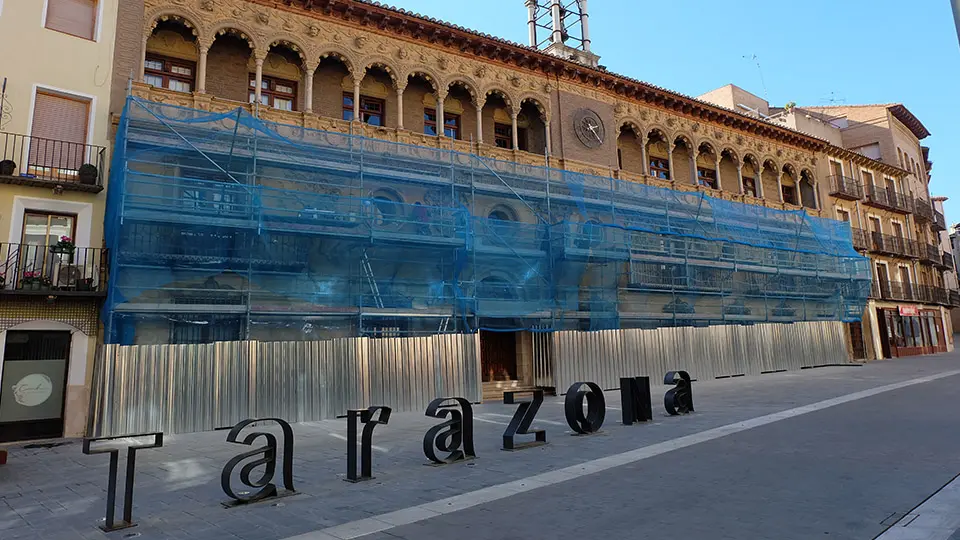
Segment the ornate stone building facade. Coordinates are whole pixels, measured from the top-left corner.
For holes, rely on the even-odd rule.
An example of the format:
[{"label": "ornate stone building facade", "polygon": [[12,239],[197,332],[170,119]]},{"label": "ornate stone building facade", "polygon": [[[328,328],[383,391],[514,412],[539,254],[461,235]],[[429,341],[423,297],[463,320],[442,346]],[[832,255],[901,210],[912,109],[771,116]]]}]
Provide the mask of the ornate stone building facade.
[{"label": "ornate stone building facade", "polygon": [[[364,136],[366,141],[387,141],[421,149],[448,150],[502,163],[590,175],[591,182],[614,181],[658,187],[773,211],[794,211],[798,216],[837,219],[834,163],[848,170],[865,169],[900,183],[911,171],[769,119],[680,94],[604,70],[552,56],[541,51],[377,4],[353,0],[316,0],[277,2],[264,0],[128,0],[120,5],[111,107],[118,120],[128,94],[140,100],[223,114],[240,109],[272,125]],[[679,303],[671,296],[628,299],[634,274],[657,265],[645,262],[606,279],[586,272],[578,286],[591,282],[621,288],[621,313],[639,313],[658,301],[655,311],[676,317]],[[470,211],[474,217],[535,224],[544,209],[540,203],[526,204],[521,197],[476,196]],[[364,187],[360,196],[410,208],[411,215],[421,215],[418,206],[447,207],[454,203],[435,190],[412,185],[400,189]],[[557,220],[618,227],[616,211],[592,208],[557,216]],[[723,317],[747,317],[754,306],[719,302],[712,308]],[[165,342],[164,333],[140,330],[135,343]],[[794,313],[785,298],[776,306],[760,303],[770,313]],[[516,338],[518,348],[529,347],[529,336]],[[249,283],[234,278],[230,287],[249,287]],[[578,310],[590,304],[581,290]],[[475,276],[477,282],[497,276],[492,273]],[[294,179],[274,180],[273,187]],[[407,278],[403,270],[392,275]]]}]

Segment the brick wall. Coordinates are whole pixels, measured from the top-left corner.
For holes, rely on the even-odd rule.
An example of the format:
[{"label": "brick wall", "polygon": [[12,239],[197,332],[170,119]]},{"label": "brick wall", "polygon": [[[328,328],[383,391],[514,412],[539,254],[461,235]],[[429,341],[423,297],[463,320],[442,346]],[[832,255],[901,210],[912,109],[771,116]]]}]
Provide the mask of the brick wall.
[{"label": "brick wall", "polygon": [[251,50],[245,41],[230,35],[223,35],[218,38],[210,49],[208,55],[206,89],[208,93],[221,98],[243,102],[249,102],[249,71],[248,64],[251,54]]},{"label": "brick wall", "polygon": [[[551,96],[551,116],[553,135],[553,147],[554,155],[566,159],[592,163],[602,167],[617,168],[617,127],[614,121],[614,111],[611,105],[591,99],[582,95],[561,91]],[[590,109],[597,113],[604,125],[606,136],[603,144],[597,148],[588,148],[581,143],[574,130],[573,118],[577,111],[584,108]]]},{"label": "brick wall", "polygon": [[764,167],[762,171],[762,191],[765,199],[772,201],[779,201],[780,197],[780,192],[777,178],[779,173],[769,167]]},{"label": "brick wall", "polygon": [[691,176],[690,159],[690,152],[686,147],[681,145],[676,147],[673,152],[673,169],[671,172],[672,179],[680,184],[692,184],[693,180]]},{"label": "brick wall", "polygon": [[625,131],[618,137],[618,146],[620,153],[620,160],[621,164],[620,168],[626,171],[639,174],[643,173],[643,157],[640,142],[636,137],[632,131]]},{"label": "brick wall", "polygon": [[[424,101],[427,94],[433,94],[433,89],[429,84],[423,81],[414,79],[410,81],[404,92],[403,98],[404,102],[404,129],[418,133],[423,133],[424,125]],[[435,99],[430,101],[435,104]]]},{"label": "brick wall", "polygon": [[735,193],[739,192],[738,174],[737,171],[736,163],[728,157],[721,158],[720,169],[720,175],[722,186],[724,191]]},{"label": "brick wall", "polygon": [[143,32],[144,0],[119,0],[114,53],[112,85],[109,109],[111,113],[118,114],[122,111],[127,93],[128,81],[138,75],[141,55],[141,36]]},{"label": "brick wall", "polygon": [[343,94],[343,78],[350,76],[347,68],[340,62],[329,59],[322,62],[316,71],[314,77],[313,104],[313,111],[320,116],[331,118],[342,118]]}]

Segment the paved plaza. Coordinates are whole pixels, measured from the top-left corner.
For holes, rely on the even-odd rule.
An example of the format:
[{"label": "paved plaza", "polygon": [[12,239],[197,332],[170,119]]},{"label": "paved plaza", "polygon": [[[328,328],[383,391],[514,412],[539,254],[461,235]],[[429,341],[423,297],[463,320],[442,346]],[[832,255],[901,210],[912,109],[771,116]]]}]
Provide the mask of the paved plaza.
[{"label": "paved plaza", "polygon": [[816,538],[949,539],[960,524],[960,483],[949,485],[960,471],[960,436],[956,413],[960,400],[960,353],[877,362],[860,367],[834,367],[694,383],[696,413],[668,418],[660,405],[665,387],[653,381],[654,422],[629,426],[620,424],[619,392],[607,392],[607,419],[600,434],[574,437],[563,418],[562,397],[547,397],[533,426],[547,430],[548,445],[515,452],[500,451],[501,436],[516,406],[486,404],[475,406],[476,460],[442,467],[428,466],[422,451],[423,433],[440,421],[414,413],[396,413],[374,432],[374,480],[357,484],[345,482],[345,419],[295,425],[294,481],[298,495],[242,508],[224,509],[219,473],[228,459],[250,447],[226,443],[226,431],[167,436],[163,447],[138,453],[134,517],[140,526],[108,534],[96,528],[103,515],[108,457],[83,455],[78,440],[50,448],[10,447],[9,464],[0,467],[0,539],[165,538],[297,540],[458,538],[463,540],[565,537],[583,538],[804,539]]}]

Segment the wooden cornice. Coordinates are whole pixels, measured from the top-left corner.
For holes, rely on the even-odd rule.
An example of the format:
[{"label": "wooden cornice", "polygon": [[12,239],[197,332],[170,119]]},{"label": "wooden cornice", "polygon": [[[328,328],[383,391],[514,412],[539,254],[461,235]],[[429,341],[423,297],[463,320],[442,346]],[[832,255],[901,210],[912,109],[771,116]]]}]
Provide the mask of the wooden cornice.
[{"label": "wooden cornice", "polygon": [[361,0],[247,0],[261,5],[303,13],[305,11],[315,17],[332,17],[351,24],[449,49],[454,53],[467,54],[575,83],[600,88],[613,94],[640,101],[678,113],[779,141],[786,144],[812,151],[822,150],[829,145],[826,141],[734,111],[700,101],[692,97],[601,69],[597,69],[550,55],[538,50],[420,15]]}]

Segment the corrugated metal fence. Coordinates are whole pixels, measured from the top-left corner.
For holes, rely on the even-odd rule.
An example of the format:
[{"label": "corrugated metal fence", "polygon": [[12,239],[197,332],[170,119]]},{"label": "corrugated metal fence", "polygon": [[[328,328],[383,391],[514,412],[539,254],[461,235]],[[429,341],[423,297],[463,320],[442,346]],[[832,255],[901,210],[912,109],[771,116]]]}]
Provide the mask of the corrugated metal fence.
[{"label": "corrugated metal fence", "polygon": [[[101,346],[95,370],[89,433],[96,437],[152,431],[179,433],[210,430],[253,417],[279,417],[294,423],[332,418],[352,408],[386,404],[398,411],[421,411],[437,396],[461,396],[475,402],[481,399],[479,334],[384,338],[349,338],[312,342],[228,342],[200,345]],[[573,331],[533,334],[533,384],[564,390],[575,381],[592,381],[606,389],[617,388],[620,377],[647,375],[656,383],[666,371],[684,369],[700,380],[736,375],[755,375],[765,372],[848,362],[845,327],[839,322],[804,323],[585,332]]]},{"label": "corrugated metal fence", "polygon": [[203,431],[232,425],[249,417],[279,417],[294,423],[333,418],[350,408],[387,404],[398,411],[424,410],[431,399],[442,396],[461,396],[473,401],[480,401],[479,337],[475,335],[437,335],[426,337],[380,338],[349,338],[312,342],[225,342],[196,345],[105,345],[99,349],[95,371],[89,433],[97,437],[157,430],[172,433]]},{"label": "corrugated metal fence", "polygon": [[756,375],[766,372],[849,362],[844,323],[831,321],[788,324],[761,324],[748,326],[726,325],[697,328],[693,327],[617,330],[590,332],[568,331],[542,335],[534,339],[534,372],[539,386],[550,380],[560,393],[576,381],[592,381],[606,389],[619,387],[619,378],[623,376],[649,376],[655,385],[668,370],[686,370],[695,378],[702,380],[725,376]]}]

